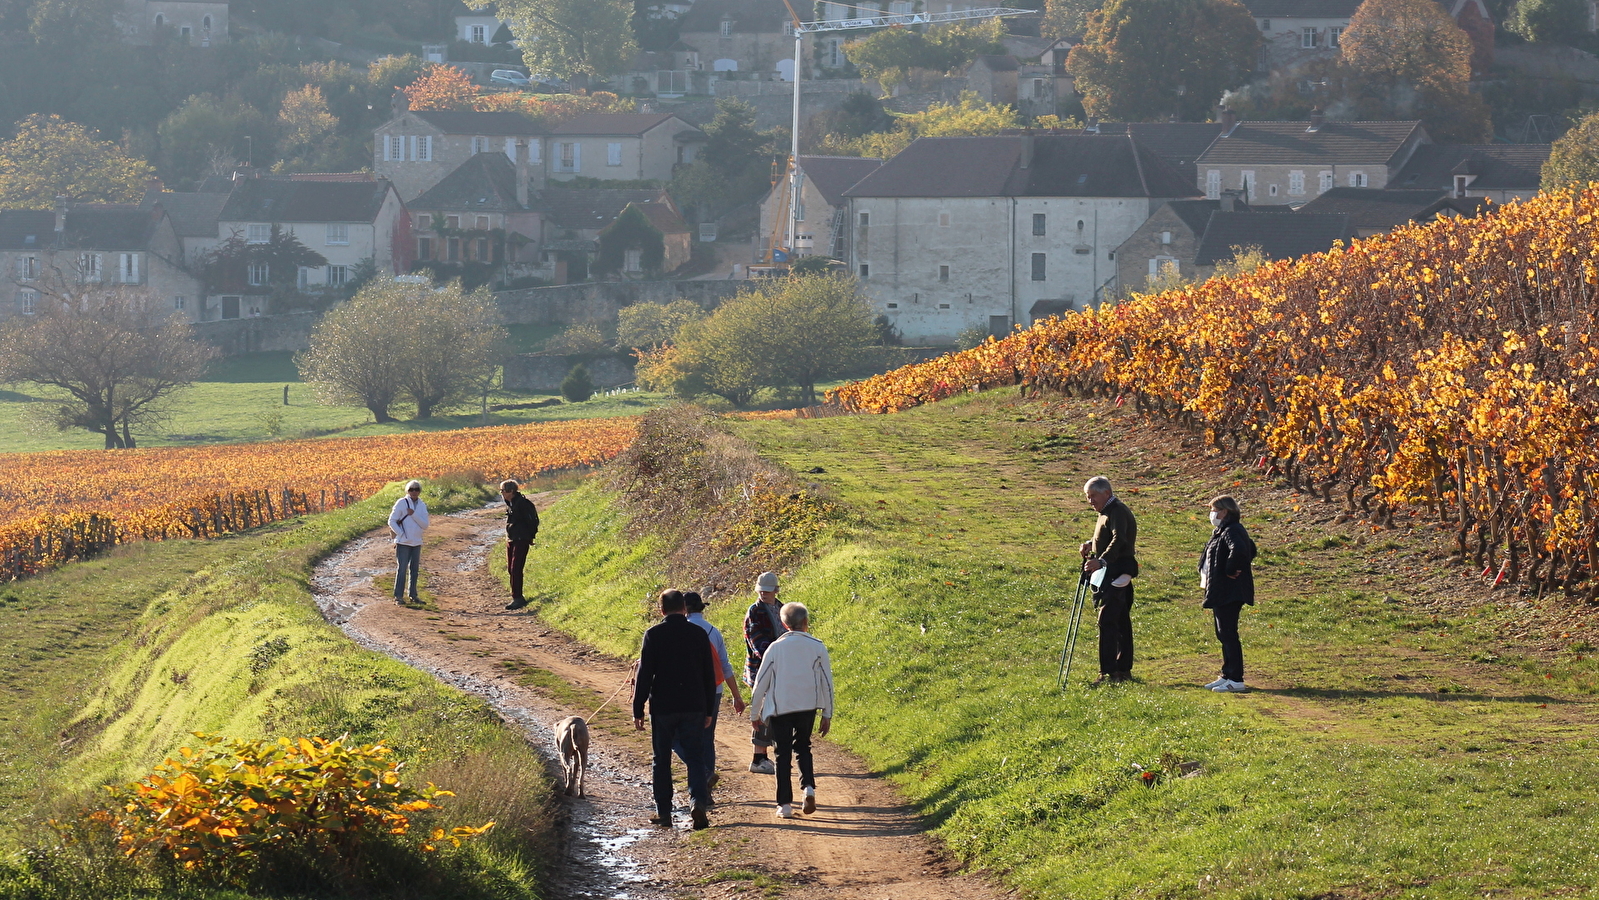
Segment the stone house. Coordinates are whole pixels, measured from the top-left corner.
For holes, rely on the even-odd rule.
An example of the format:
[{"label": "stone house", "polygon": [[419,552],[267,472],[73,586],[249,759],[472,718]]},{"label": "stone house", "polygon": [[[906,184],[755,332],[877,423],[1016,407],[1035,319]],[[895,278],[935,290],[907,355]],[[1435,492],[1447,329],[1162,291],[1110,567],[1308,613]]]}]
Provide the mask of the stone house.
[{"label": "stone house", "polygon": [[1248,210],[1235,191],[1228,191],[1219,199],[1187,199],[1170,201],[1164,205],[1116,248],[1117,284],[1123,293],[1141,291],[1150,282],[1172,267],[1184,278],[1195,277],[1194,261],[1212,213]]},{"label": "stone house", "polygon": [[[1259,72],[1294,70],[1317,58],[1330,58],[1340,53],[1343,36],[1362,0],[1244,0],[1244,6],[1255,19],[1263,39],[1257,66]],[[1473,70],[1482,71],[1492,64],[1495,26],[1484,0],[1440,0],[1440,4],[1473,41],[1473,63]]]},{"label": "stone house", "polygon": [[[724,73],[747,73],[752,77],[768,80],[793,81],[794,42],[792,21],[783,0],[697,0],[679,20],[679,40],[697,54],[699,63],[710,71]],[[804,77],[809,78],[812,65],[811,36],[801,56]],[[796,4],[803,21],[811,19],[811,4]]]},{"label": "stone house", "polygon": [[227,0],[123,0],[122,9],[118,16],[118,24],[127,43],[143,45],[151,43],[157,34],[165,30],[181,41],[204,47],[229,44],[229,5]]},{"label": "stone house", "polygon": [[1497,203],[1530,198],[1540,191],[1542,167],[1550,157],[1551,144],[1501,144],[1479,145],[1429,144],[1418,148],[1393,182],[1395,187],[1447,191],[1456,198],[1487,198]]},{"label": "stone house", "polygon": [[[248,244],[268,244],[274,227],[294,235],[303,245],[327,258],[326,266],[299,268],[294,284],[300,292],[315,293],[338,288],[350,281],[365,262],[375,266],[379,273],[400,274],[409,270],[412,253],[409,217],[393,185],[385,179],[359,174],[330,176],[266,176],[236,180],[218,217],[218,238],[224,242],[238,236]],[[207,288],[216,299],[220,319],[267,313],[265,300],[272,292],[275,279],[267,264],[250,264]]]},{"label": "stone house", "polygon": [[980,55],[971,62],[965,72],[969,88],[987,103],[1015,107],[1018,99],[1018,62],[1014,57],[1003,55]]},{"label": "stone house", "polygon": [[454,40],[466,43],[485,45],[493,44],[497,33],[502,28],[509,30],[509,22],[495,15],[492,8],[473,10],[461,2],[456,2],[453,16]]},{"label": "stone house", "polygon": [[[843,193],[880,166],[883,160],[871,158],[821,156],[800,156],[799,161],[799,226],[795,250],[796,255],[821,255],[839,259],[847,259],[848,233],[847,200]],[[780,181],[761,202],[759,236],[762,242],[756,262],[769,262],[768,254],[775,240],[779,245],[786,239],[790,214],[786,185]]]},{"label": "stone house", "polygon": [[1042,302],[1063,309],[1094,305],[1116,292],[1116,248],[1166,202],[1196,195],[1192,183],[1130,136],[1054,134],[921,138],[846,191],[852,230],[849,263],[873,303],[909,341],[946,342],[973,325],[1001,335],[1023,321]]},{"label": "stone house", "polygon": [[406,109],[403,94],[397,94],[395,117],[375,130],[373,172],[393,184],[401,199],[408,202],[433,187],[477,153],[493,150],[501,152],[514,163],[517,141],[525,141],[530,155],[529,170],[535,192],[543,186],[543,131],[530,119],[514,112],[438,111],[411,111]]},{"label": "stone house", "polygon": [[1368,188],[1387,188],[1419,148],[1431,142],[1419,121],[1373,122],[1328,122],[1317,112],[1306,122],[1222,122],[1227,125],[1196,161],[1197,185],[1207,198],[1218,199],[1223,190],[1241,190],[1246,201],[1253,206],[1301,204],[1337,186]]},{"label": "stone house", "polygon": [[1339,187],[1325,193],[1301,207],[1299,212],[1309,214],[1342,214],[1348,216],[1354,237],[1363,238],[1385,233],[1408,223],[1425,223],[1440,217],[1466,216],[1475,217],[1487,208],[1489,202],[1483,198],[1458,198],[1443,190],[1409,189],[1392,189],[1382,190]]},{"label": "stone house", "polygon": [[1349,217],[1344,214],[1319,214],[1298,212],[1218,211],[1210,216],[1193,258],[1193,277],[1197,282],[1210,278],[1219,264],[1233,260],[1240,248],[1258,249],[1270,260],[1290,259],[1329,250],[1338,242],[1348,243],[1355,237]]},{"label": "stone house", "polygon": [[699,147],[707,138],[701,130],[672,114],[636,113],[586,113],[556,126],[549,137],[548,178],[552,181],[567,181],[580,176],[605,180],[671,179],[676,166],[693,162]]},{"label": "stone house", "polygon": [[[628,207],[637,208],[652,226],[662,234],[664,254],[661,271],[670,273],[689,261],[692,255],[692,233],[688,224],[679,213],[673,203],[655,202],[629,203]],[[639,251],[626,251],[622,271],[625,275],[644,272]]]},{"label": "stone house", "polygon": [[202,293],[199,282],[184,264],[182,247],[169,217],[159,205],[150,208],[134,204],[70,204],[63,200],[52,210],[0,210],[0,320],[34,314],[55,286],[68,289],[83,285],[120,285],[144,289],[170,307],[174,315],[196,322],[202,318]]},{"label": "stone house", "polygon": [[[681,222],[681,214],[667,192],[661,189],[568,189],[552,187],[541,194],[536,203],[542,216],[543,232],[540,244],[547,265],[554,273],[551,281],[565,284],[569,267],[576,259],[585,259],[595,254],[598,234],[611,225],[629,205],[637,206],[664,235],[669,233],[664,225],[683,236],[675,240],[688,252],[689,233],[687,224],[678,232],[669,217],[654,212],[652,207],[664,207]],[[667,240],[668,263],[672,260],[674,240]]]},{"label": "stone house", "polygon": [[432,188],[407,204],[412,232],[410,245],[415,263],[498,266],[505,275],[542,274],[520,270],[541,267],[542,216],[530,203],[527,144],[519,141],[516,148],[520,165],[515,164],[497,149],[476,154]]}]

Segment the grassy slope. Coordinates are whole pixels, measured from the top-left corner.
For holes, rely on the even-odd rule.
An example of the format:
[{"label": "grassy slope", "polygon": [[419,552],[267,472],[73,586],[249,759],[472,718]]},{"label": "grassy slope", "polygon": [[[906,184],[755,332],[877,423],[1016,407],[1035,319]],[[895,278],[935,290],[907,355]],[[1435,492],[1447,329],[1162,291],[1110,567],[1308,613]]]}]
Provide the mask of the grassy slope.
[{"label": "grassy slope", "polygon": [[[1295,508],[1304,503],[1219,465],[1196,476],[1135,429],[1109,428],[1117,412],[1068,402],[1054,412],[995,393],[892,416],[739,423],[736,428],[768,454],[826,486],[856,513],[813,562],[787,578],[784,598],[807,602],[832,649],[842,697],[836,736],[900,783],[957,851],[1038,896],[1399,897],[1537,896],[1594,890],[1596,821],[1589,787],[1599,775],[1592,729],[1593,661],[1494,658],[1503,653],[1474,621],[1435,621],[1398,601],[1410,576],[1369,559],[1394,547],[1356,548],[1353,525],[1330,531]],[[1139,518],[1142,574],[1135,611],[1141,684],[1123,688],[1053,690],[1077,543],[1093,525],[1078,485],[1096,471],[1140,489],[1126,495]],[[601,491],[592,485],[551,511],[532,566],[551,618],[616,653],[631,653],[646,622],[642,593],[659,585],[647,547],[629,548]],[[1203,516],[1209,496],[1227,489],[1242,494],[1263,555],[1259,607],[1246,613],[1243,632],[1251,679],[1274,688],[1230,697],[1196,689],[1214,676],[1219,657],[1197,594],[1194,558],[1209,532]],[[1130,773],[1132,763],[1155,768],[1163,757],[1203,762],[1203,775],[1144,788]],[[712,619],[736,635],[743,599],[716,605]],[[1094,628],[1087,623],[1077,671],[1092,675]],[[1116,439],[1117,458],[1096,448]]]},{"label": "grassy slope", "polygon": [[[634,414],[669,401],[660,395],[636,393],[615,397],[600,396],[579,404],[562,404],[538,409],[491,412],[486,419],[470,409],[458,415],[442,415],[423,421],[403,421],[382,425],[372,424],[370,412],[361,407],[325,406],[317,403],[309,387],[299,381],[290,353],[251,353],[217,361],[204,380],[176,395],[165,421],[135,434],[142,446],[167,446],[267,440],[273,427],[281,437],[358,436]],[[0,453],[103,448],[103,437],[80,430],[59,432],[35,422],[56,391],[28,384],[0,390]],[[499,391],[490,397],[491,404],[511,404],[543,399],[552,395]],[[283,386],[289,386],[290,406],[283,406]]]},{"label": "grassy slope", "polygon": [[[94,785],[137,777],[199,729],[241,737],[316,734],[394,745],[418,781],[431,780],[458,791],[445,814],[451,823],[500,821],[505,827],[492,846],[475,847],[463,893],[479,896],[532,897],[536,889],[526,842],[546,838],[549,781],[542,764],[525,742],[503,729],[485,706],[399,663],[356,647],[319,616],[309,597],[309,568],[318,558],[381,521],[389,500],[384,495],[340,511],[213,542],[173,542],[125,547],[112,556],[0,589],[0,651],[25,663],[3,669],[0,717],[20,737],[4,745],[4,790],[0,790],[0,847],[42,841],[41,817],[69,814],[98,793]],[[484,499],[477,489],[433,500],[440,511]],[[8,886],[0,865],[0,897]]]}]

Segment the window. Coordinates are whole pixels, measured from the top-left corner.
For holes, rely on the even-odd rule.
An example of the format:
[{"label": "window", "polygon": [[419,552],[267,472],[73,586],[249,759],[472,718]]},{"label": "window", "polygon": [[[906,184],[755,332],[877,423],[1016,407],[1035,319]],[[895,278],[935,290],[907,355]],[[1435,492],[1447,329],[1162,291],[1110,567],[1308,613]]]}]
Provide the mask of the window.
[{"label": "window", "polygon": [[1260,25],[1261,31],[1266,32],[1271,32],[1271,19],[1262,19]]},{"label": "window", "polygon": [[1036,77],[1033,81],[1033,99],[1040,100],[1046,98],[1045,85],[1044,79]]},{"label": "window", "polygon": [[862,280],[869,278],[869,264],[861,263],[858,267],[859,278],[864,279]]},{"label": "window", "polygon": [[460,217],[457,215],[450,215],[445,217],[448,229],[460,229]]},{"label": "window", "polygon": [[254,244],[265,244],[270,242],[271,234],[271,226],[268,224],[249,224],[247,227],[247,243]]},{"label": "window", "polygon": [[212,28],[212,21],[211,16],[208,15],[202,18],[202,27],[205,32],[210,32]]},{"label": "window", "polygon": [[1319,173],[1319,186],[1318,193],[1324,193],[1334,187],[1334,173],[1331,171],[1323,171]]},{"label": "window", "polygon": [[135,284],[140,282],[140,253],[120,253],[119,258],[119,282],[127,284]]},{"label": "window", "polygon": [[165,24],[164,15],[158,13],[155,17],[154,23],[156,28],[162,28]]},{"label": "window", "polygon": [[1344,29],[1343,27],[1334,26],[1328,28],[1328,46],[1331,48],[1339,48],[1341,45],[1341,37]]},{"label": "window", "polygon": [[949,282],[949,265],[939,265],[939,282]]},{"label": "window", "polygon": [[416,218],[416,227],[420,230],[430,230],[432,226],[432,216],[429,214],[419,214]]},{"label": "window", "polygon": [[860,212],[858,216],[858,221],[859,227],[864,228],[869,227],[869,212]]},{"label": "window", "polygon": [[308,291],[310,284],[310,275],[312,270],[308,267],[302,266],[297,267],[296,287],[298,291]]},{"label": "window", "polygon": [[638,249],[628,249],[624,251],[624,271],[629,272],[642,272],[642,250]]},{"label": "window", "polygon": [[247,267],[247,281],[250,286],[265,286],[268,282],[270,273],[269,264],[265,263],[250,263]]},{"label": "window", "polygon": [[470,151],[472,155],[488,152],[489,146],[489,140],[487,137],[477,136],[470,139]]},{"label": "window", "polygon": [[1161,234],[1161,243],[1164,245],[1171,245],[1173,238],[1173,233],[1170,231],[1163,231]]},{"label": "window", "polygon": [[472,25],[470,29],[470,42],[481,44],[486,43],[486,28],[482,25]]},{"label": "window", "polygon": [[1365,172],[1350,172],[1348,176],[1348,183],[1350,187],[1362,188],[1367,186],[1367,180]]},{"label": "window", "polygon": [[18,312],[23,315],[32,315],[36,313],[39,294],[37,291],[30,289],[23,289],[18,292],[17,299],[17,304]]},{"label": "window", "polygon": [[326,245],[349,245],[348,224],[344,223],[328,223],[326,226]]},{"label": "window", "polygon": [[182,26],[180,29],[180,37],[185,43],[190,38],[192,31],[191,26]]},{"label": "window", "polygon": [[1317,29],[1313,26],[1306,26],[1302,28],[1301,37],[1301,49],[1312,49],[1317,47]]},{"label": "window", "polygon": [[1268,186],[1268,194],[1273,197],[1278,196],[1279,190],[1279,186],[1276,184],[1272,184]]},{"label": "window", "polygon": [[79,275],[81,281],[92,283],[101,281],[101,255],[96,253],[84,253],[79,256]]},{"label": "window", "polygon": [[390,135],[386,141],[385,160],[403,161],[405,156],[405,137],[401,135]]},{"label": "window", "polygon": [[1032,216],[1032,234],[1035,236],[1046,236],[1046,214],[1040,213],[1034,213]]},{"label": "window", "polygon": [[186,299],[183,295],[173,296],[173,309],[179,311],[185,310],[186,306]]},{"label": "window", "polygon": [[891,309],[898,309],[898,303],[891,302],[886,304],[886,308]]},{"label": "window", "polygon": [[1269,45],[1263,43],[1258,50],[1258,55],[1256,65],[1256,70],[1261,72],[1268,71],[1270,62],[1269,53]]},{"label": "window", "polygon": [[422,237],[418,239],[418,245],[417,260],[430,260],[432,257],[432,248],[433,242],[431,238]]},{"label": "window", "polygon": [[24,256],[17,259],[17,276],[19,280],[28,281],[37,280],[39,273],[39,265],[38,258],[34,256]]},{"label": "window", "polygon": [[1043,253],[1033,253],[1031,256],[1031,280],[1036,281],[1042,281],[1046,280],[1046,255]]},{"label": "window", "polygon": [[491,262],[490,255],[490,246],[487,238],[478,238],[476,241],[476,259],[480,262]]},{"label": "window", "polygon": [[1205,192],[1208,199],[1220,199],[1222,173],[1218,170],[1207,170],[1206,177],[1206,185]]},{"label": "window", "polygon": [[579,145],[573,142],[562,142],[558,145],[558,160],[557,171],[565,173],[576,173],[580,171],[580,156]]},{"label": "window", "polygon": [[622,144],[619,142],[607,142],[607,166],[614,167],[618,167],[622,165]]},{"label": "window", "polygon": [[479,215],[475,217],[475,229],[481,231],[486,231],[490,229],[489,217],[485,215]]},{"label": "window", "polygon": [[1148,266],[1147,279],[1152,282],[1168,273],[1175,275],[1180,274],[1180,265],[1177,258],[1169,256],[1157,256],[1148,260]]},{"label": "window", "polygon": [[417,143],[416,146],[417,150],[416,159],[420,161],[431,161],[431,135],[424,135],[416,138]]},{"label": "window", "polygon": [[1244,197],[1246,201],[1255,197],[1254,189],[1255,187],[1255,172],[1252,170],[1242,170],[1240,174],[1240,186],[1244,192]]},{"label": "window", "polygon": [[937,305],[939,309],[947,309],[951,308],[949,303],[941,303]]},{"label": "window", "polygon": [[1292,196],[1299,196],[1305,194],[1305,178],[1303,170],[1292,170],[1289,174],[1289,178],[1288,193]]},{"label": "window", "polygon": [[459,238],[448,238],[446,250],[448,262],[456,262],[460,261],[461,255],[461,242]]},{"label": "window", "polygon": [[730,37],[732,33],[732,20],[728,18],[724,18],[720,24],[720,35],[723,37]]},{"label": "window", "polygon": [[342,265],[329,265],[327,275],[327,285],[331,287],[337,287],[346,284],[349,280],[349,267]]}]

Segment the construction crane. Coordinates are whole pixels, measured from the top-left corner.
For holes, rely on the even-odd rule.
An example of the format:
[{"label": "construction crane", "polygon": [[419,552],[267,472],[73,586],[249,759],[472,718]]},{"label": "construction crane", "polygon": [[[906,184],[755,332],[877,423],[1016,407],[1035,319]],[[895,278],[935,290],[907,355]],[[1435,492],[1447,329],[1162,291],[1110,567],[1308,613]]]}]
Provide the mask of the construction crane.
[{"label": "construction crane", "polygon": [[[855,18],[804,22],[796,12],[791,0],[783,0],[791,19],[795,41],[793,77],[794,85],[790,158],[784,178],[786,199],[788,211],[787,223],[775,223],[768,243],[766,262],[777,265],[781,257],[791,257],[796,253],[799,234],[798,230],[802,176],[798,164],[800,125],[801,80],[803,40],[807,34],[915,25],[933,25],[1002,17],[1037,15],[1037,10],[996,7],[929,13],[880,14]],[[786,249],[779,246],[780,237],[786,237]]]}]

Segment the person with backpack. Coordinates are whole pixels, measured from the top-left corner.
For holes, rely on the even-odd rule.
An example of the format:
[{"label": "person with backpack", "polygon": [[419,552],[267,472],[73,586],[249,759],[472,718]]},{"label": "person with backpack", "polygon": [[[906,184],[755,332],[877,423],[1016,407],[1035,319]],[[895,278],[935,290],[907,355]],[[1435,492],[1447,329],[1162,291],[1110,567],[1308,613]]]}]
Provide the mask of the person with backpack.
[{"label": "person with backpack", "polygon": [[1215,692],[1241,692],[1249,690],[1244,681],[1244,665],[1238,626],[1242,606],[1255,603],[1252,564],[1258,550],[1240,520],[1240,506],[1234,497],[1223,495],[1211,500],[1209,518],[1214,531],[1200,557],[1199,572],[1204,599],[1203,607],[1212,611],[1214,632],[1221,645],[1223,661],[1220,678],[1204,686]]},{"label": "person with backpack", "polygon": [[[393,534],[397,565],[393,591],[394,601],[404,603],[408,595],[412,604],[419,603],[418,584],[420,553],[424,534],[430,523],[426,504],[421,498],[421,481],[413,480],[407,483],[405,494],[395,502],[388,520],[388,526]],[[407,591],[407,577],[409,573],[409,591]]]},{"label": "person with backpack", "polygon": [[[780,620],[780,605],[777,601],[778,578],[775,572],[760,573],[756,582],[757,600],[747,610],[743,625],[747,651],[745,681],[753,688],[762,664],[763,656],[771,644],[786,631]],[[755,751],[748,771],[759,774],[776,774],[776,769],[768,753],[773,744],[763,719],[753,719],[751,743]]]},{"label": "person with backpack", "polygon": [[540,524],[538,513],[533,503],[519,491],[519,482],[508,479],[500,483],[500,492],[507,508],[506,532],[507,536],[507,569],[512,599],[505,609],[516,610],[526,607],[529,602],[524,593],[524,569],[529,549],[537,534]]}]

